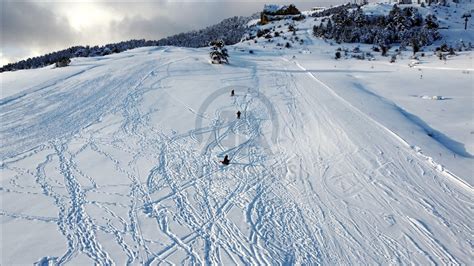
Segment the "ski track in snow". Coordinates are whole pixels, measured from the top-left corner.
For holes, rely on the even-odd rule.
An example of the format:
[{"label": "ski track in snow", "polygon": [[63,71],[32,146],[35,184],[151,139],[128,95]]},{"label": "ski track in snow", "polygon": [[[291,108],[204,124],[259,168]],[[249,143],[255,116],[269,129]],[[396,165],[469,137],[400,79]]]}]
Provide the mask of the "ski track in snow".
[{"label": "ski track in snow", "polygon": [[[416,151],[399,137],[352,106],[297,62],[276,56],[266,56],[250,62],[245,56],[235,59],[235,74],[203,63],[209,83],[218,88],[228,85],[246,85],[250,91],[236,90],[236,97],[214,101],[215,113],[200,114],[192,103],[175,95],[173,89],[180,86],[179,70],[193,62],[205,62],[205,56],[192,50],[170,48],[154,53],[140,61],[134,57],[121,58],[123,63],[101,65],[56,82],[45,88],[21,95],[21,99],[2,101],[0,107],[2,142],[2,194],[30,195],[47,199],[58,216],[50,217],[0,210],[1,221],[22,220],[55,224],[64,241],[65,253],[45,254],[37,262],[53,261],[58,264],[77,263],[76,259],[85,256],[90,262],[103,265],[118,264],[344,264],[362,262],[369,264],[406,264],[414,262],[422,264],[468,264],[472,257],[472,187]],[[166,133],[165,125],[153,119],[155,114],[163,111],[161,106],[148,104],[149,97],[165,97],[193,117],[205,119],[203,127],[179,133]],[[258,92],[269,97],[278,115],[279,130],[276,141],[267,140],[271,128],[270,112],[254,97]],[[90,171],[87,158],[107,167],[108,171]],[[225,114],[243,109],[242,120],[228,119]],[[232,159],[232,164],[224,168],[217,163],[227,153]],[[196,140],[199,134],[208,142],[201,143]]]}]

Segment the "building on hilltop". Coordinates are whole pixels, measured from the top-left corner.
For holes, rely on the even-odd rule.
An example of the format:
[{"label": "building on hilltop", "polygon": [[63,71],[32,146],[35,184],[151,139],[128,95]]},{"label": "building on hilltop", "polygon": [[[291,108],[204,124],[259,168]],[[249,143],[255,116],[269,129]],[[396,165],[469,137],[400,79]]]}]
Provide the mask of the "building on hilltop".
[{"label": "building on hilltop", "polygon": [[445,5],[447,2],[447,0],[397,0],[397,3],[400,4],[421,4],[423,3],[428,5],[433,4],[438,4]]},{"label": "building on hilltop", "polygon": [[296,19],[302,16],[301,12],[292,4],[288,5],[289,6],[283,5],[269,4],[265,4],[263,12],[261,12],[260,23],[262,24],[266,24],[271,21],[285,19],[290,18],[294,18]]}]

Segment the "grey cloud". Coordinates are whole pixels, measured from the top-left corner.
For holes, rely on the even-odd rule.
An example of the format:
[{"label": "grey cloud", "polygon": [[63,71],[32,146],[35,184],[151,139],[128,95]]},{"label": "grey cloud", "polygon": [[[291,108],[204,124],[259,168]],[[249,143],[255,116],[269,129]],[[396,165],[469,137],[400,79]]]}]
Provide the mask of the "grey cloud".
[{"label": "grey cloud", "polygon": [[61,45],[75,41],[77,35],[70,27],[67,19],[59,14],[55,14],[51,9],[33,2],[21,2],[1,1],[2,9],[1,27],[2,33],[1,40],[2,46],[24,46],[43,47]]},{"label": "grey cloud", "polygon": [[[116,39],[121,37],[127,39],[135,38],[158,39],[178,33],[193,30],[197,30],[216,23],[226,18],[237,15],[248,16],[261,10],[264,4],[261,2],[246,2],[225,1],[221,2],[190,2],[142,3],[138,8],[136,4],[126,3],[120,3],[109,6],[104,6],[112,9],[117,13],[121,13],[125,15],[123,19],[112,23],[110,28]],[[310,3],[297,3],[296,4],[304,9],[311,7]],[[135,13],[132,17],[126,15],[131,12]],[[275,2],[286,3],[286,1],[272,1]],[[141,16],[135,12],[139,10]],[[153,12],[158,14],[150,16]]]},{"label": "grey cloud", "polygon": [[179,24],[172,20],[165,17],[154,17],[149,19],[138,16],[134,16],[132,17],[126,17],[119,21],[113,21],[110,25],[111,34],[115,40],[142,39],[159,39],[166,36],[179,32],[186,28],[185,26]]},{"label": "grey cloud", "polygon": [[[75,45],[101,45],[113,42],[132,39],[158,39],[182,32],[199,29],[216,23],[226,18],[237,15],[250,15],[263,9],[264,2],[260,1],[152,1],[143,0],[139,2],[123,1],[118,0],[91,2],[96,8],[109,11],[114,17],[112,22],[108,21],[91,28],[87,27],[78,32],[71,28],[67,18],[61,12],[65,7],[74,10],[74,5],[64,1],[48,2],[7,1],[1,0],[1,37],[2,51],[7,58],[21,59],[30,56],[32,50],[43,52],[49,52]],[[296,6],[303,10],[308,9],[314,5],[323,5],[329,2],[323,2],[305,1],[301,2],[295,1]],[[346,0],[335,0],[328,3],[336,4]],[[268,1],[274,3],[289,3],[289,1]]]}]

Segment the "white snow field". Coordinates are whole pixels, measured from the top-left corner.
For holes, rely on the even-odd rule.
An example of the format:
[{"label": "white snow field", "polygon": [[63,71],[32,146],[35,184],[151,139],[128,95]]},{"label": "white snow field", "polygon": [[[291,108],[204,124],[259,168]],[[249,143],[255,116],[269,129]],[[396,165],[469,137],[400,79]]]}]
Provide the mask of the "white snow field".
[{"label": "white snow field", "polygon": [[[303,21],[297,32],[306,44],[281,50],[273,44],[246,42],[230,47],[230,65],[209,64],[208,50],[170,47],[142,48],[104,57],[74,59],[67,68],[48,68],[1,73],[2,84],[0,104],[1,159],[0,216],[2,265],[25,264],[164,264],[326,264],[333,265],[362,264],[473,264],[473,199],[474,109],[472,52],[463,52],[444,63],[430,53],[416,67],[410,67],[408,55],[392,64],[378,54],[375,61],[349,59],[333,60],[335,46],[313,37]],[[232,164],[223,167],[219,162],[227,154]],[[234,116],[238,110],[243,112],[240,120]]]}]

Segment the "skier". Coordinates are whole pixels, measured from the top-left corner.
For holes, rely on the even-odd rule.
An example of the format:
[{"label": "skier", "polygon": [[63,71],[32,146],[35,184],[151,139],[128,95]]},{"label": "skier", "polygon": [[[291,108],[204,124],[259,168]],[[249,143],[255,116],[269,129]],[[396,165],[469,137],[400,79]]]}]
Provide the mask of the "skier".
[{"label": "skier", "polygon": [[231,90],[231,96],[234,96],[235,94],[234,90]]},{"label": "skier", "polygon": [[236,114],[237,114],[237,119],[240,119],[241,113],[239,110]]},{"label": "skier", "polygon": [[225,155],[224,159],[221,161],[220,162],[224,165],[229,165],[230,161],[228,157],[228,155]]}]

